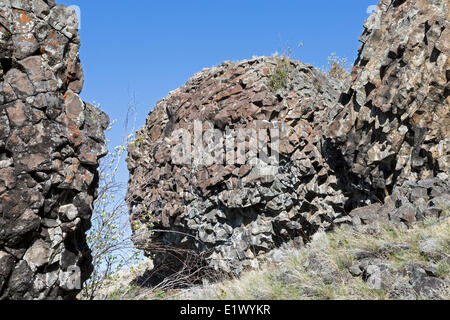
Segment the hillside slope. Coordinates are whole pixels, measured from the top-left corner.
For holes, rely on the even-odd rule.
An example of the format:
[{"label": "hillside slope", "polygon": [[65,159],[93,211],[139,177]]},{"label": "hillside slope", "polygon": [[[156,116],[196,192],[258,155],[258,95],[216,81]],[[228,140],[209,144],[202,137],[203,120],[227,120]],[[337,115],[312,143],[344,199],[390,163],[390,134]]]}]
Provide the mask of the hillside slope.
[{"label": "hillside slope", "polygon": [[412,229],[401,229],[384,224],[363,228],[357,228],[345,225],[329,233],[320,232],[315,235],[312,242],[300,249],[285,247],[273,251],[271,255],[258,269],[244,272],[241,276],[214,283],[178,290],[166,290],[142,287],[130,280],[130,274],[142,276],[142,270],[130,271],[104,289],[97,299],[126,300],[180,299],[195,300],[320,300],[328,299],[345,300],[371,300],[450,299],[450,257],[449,253],[450,239],[450,211],[447,207],[443,218],[429,218],[417,224]]}]

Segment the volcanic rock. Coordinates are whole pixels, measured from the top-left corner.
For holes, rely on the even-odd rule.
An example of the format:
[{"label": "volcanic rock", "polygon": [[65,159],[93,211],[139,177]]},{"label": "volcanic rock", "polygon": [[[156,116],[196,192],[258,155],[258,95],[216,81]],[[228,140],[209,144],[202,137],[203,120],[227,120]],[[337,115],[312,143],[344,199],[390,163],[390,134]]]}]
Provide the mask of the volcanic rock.
[{"label": "volcanic rock", "polygon": [[[335,116],[335,103],[339,96],[340,88],[329,81],[321,72],[306,64],[281,58],[260,57],[237,63],[227,62],[218,67],[204,70],[160,102],[150,114],[147,124],[136,134],[136,139],[129,147],[128,167],[131,175],[128,191],[128,200],[133,224],[150,225],[161,231],[151,233],[144,227],[134,231],[137,244],[156,243],[162,246],[188,248],[199,252],[208,250],[210,263],[220,270],[238,272],[256,256],[269,251],[283,243],[309,237],[320,228],[327,228],[342,215],[345,198],[338,185],[333,171],[322,156],[322,138],[328,120]],[[274,74],[285,73],[284,85],[275,90]],[[241,154],[246,154],[245,160],[239,161]],[[245,150],[241,145],[249,141]],[[254,153],[250,146],[257,146]]]},{"label": "volcanic rock", "polygon": [[[97,171],[98,161],[106,152],[104,132],[109,122],[108,117],[100,110],[82,101],[79,96],[83,83],[83,74],[78,52],[80,41],[77,29],[78,19],[73,9],[56,4],[51,0],[28,1],[24,0],[0,1],[0,299],[73,299],[80,290],[79,286],[67,286],[66,275],[74,271],[74,283],[80,284],[87,279],[92,271],[91,254],[86,242],[85,232],[90,228],[90,217],[99,177]],[[73,257],[68,266],[63,259],[68,253]]]}]

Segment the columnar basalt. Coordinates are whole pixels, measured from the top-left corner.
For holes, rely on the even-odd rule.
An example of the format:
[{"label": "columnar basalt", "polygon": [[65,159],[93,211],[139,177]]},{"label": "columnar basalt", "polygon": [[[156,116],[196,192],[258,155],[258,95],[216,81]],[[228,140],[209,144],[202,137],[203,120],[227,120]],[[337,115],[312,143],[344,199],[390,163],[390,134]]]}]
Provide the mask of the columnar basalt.
[{"label": "columnar basalt", "polygon": [[334,155],[341,172],[347,172],[339,177],[347,187],[346,191],[353,200],[353,207],[376,202],[381,202],[390,194],[396,186],[401,186],[406,181],[415,181],[441,176],[444,180],[448,179],[450,160],[450,99],[449,95],[450,61],[450,34],[448,1],[400,1],[382,0],[376,11],[365,24],[359,56],[353,69],[353,77],[350,90],[341,97],[342,110],[330,124],[327,134],[329,152]]},{"label": "columnar basalt", "polygon": [[[449,50],[448,1],[382,0],[365,25],[359,56],[353,69],[351,87],[328,78],[310,66],[280,58],[258,58],[238,63],[225,63],[218,67],[202,71],[158,104],[130,147],[128,161],[130,172],[128,199],[135,243],[152,255],[152,248],[181,248],[207,253],[210,264],[219,270],[238,273],[246,266],[255,264],[255,258],[284,243],[300,244],[318,230],[329,228],[338,223],[368,224],[379,219],[408,226],[427,215],[439,215],[439,207],[433,197],[439,197],[439,203],[448,204],[450,118],[449,107]],[[260,161],[261,151],[246,163],[227,162],[228,158],[220,158],[219,163],[207,164],[198,155],[233,155],[243,151],[234,144],[247,140],[243,138],[222,143],[240,130],[275,123],[281,124],[281,135],[275,135],[266,127],[268,153],[280,157],[275,171],[268,175],[261,174],[261,166],[266,169],[269,162]],[[183,162],[174,161],[174,149],[181,150]],[[208,133],[203,136],[195,133],[197,127]],[[256,138],[257,144],[264,144],[265,139]],[[218,132],[219,140],[209,140]]]},{"label": "columnar basalt", "polygon": [[[339,96],[340,88],[333,86],[321,72],[308,65],[283,58],[256,58],[238,63],[227,62],[218,67],[202,71],[159,103],[151,114],[145,126],[137,134],[135,142],[129,148],[128,166],[131,174],[128,195],[132,224],[145,226],[135,230],[135,243],[142,244],[150,241],[162,245],[209,252],[210,263],[220,270],[238,272],[245,266],[256,262],[254,258],[286,242],[301,244],[319,228],[327,228],[337,219],[343,218],[344,197],[333,172],[321,155],[322,138],[328,119],[335,116],[334,106]],[[237,147],[239,140],[247,141],[245,135],[239,136],[239,130],[250,130],[254,127],[265,134],[258,137],[258,147],[267,144],[267,158],[279,158],[276,163],[261,159],[261,150],[241,162],[237,161],[238,155],[250,150]],[[204,136],[199,151],[193,140],[188,163],[177,163],[173,157],[173,151],[182,141],[173,134],[181,130],[182,138],[190,134],[195,139],[196,122]],[[198,155],[219,154],[224,156],[214,163],[205,163]],[[213,129],[225,141],[207,141],[208,131]],[[148,225],[161,231],[149,233]]]},{"label": "columnar basalt", "polygon": [[108,117],[98,109],[82,101],[78,95],[83,87],[83,74],[78,51],[81,42],[77,31],[78,19],[74,11],[51,0],[0,0],[0,299],[72,299],[79,291],[80,285],[90,274],[92,268],[90,250],[86,244],[85,233],[90,227],[90,218],[98,180],[97,168],[99,159],[106,154],[104,132],[109,122]]}]

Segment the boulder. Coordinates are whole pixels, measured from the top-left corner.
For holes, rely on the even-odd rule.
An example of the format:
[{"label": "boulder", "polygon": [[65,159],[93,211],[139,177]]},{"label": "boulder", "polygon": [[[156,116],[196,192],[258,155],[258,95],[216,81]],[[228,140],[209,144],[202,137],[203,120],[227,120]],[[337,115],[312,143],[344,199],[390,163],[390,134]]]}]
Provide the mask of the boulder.
[{"label": "boulder", "polygon": [[[449,177],[450,116],[448,75],[449,51],[448,2],[444,1],[413,1],[381,0],[376,10],[365,23],[358,58],[353,69],[350,83],[329,78],[311,66],[281,57],[260,57],[235,63],[227,62],[215,68],[205,69],[158,103],[130,145],[127,161],[130,174],[127,198],[132,225],[136,226],[134,243],[149,255],[183,251],[201,253],[208,265],[226,272],[238,273],[252,260],[296,239],[309,242],[316,232],[331,229],[334,225],[351,222],[364,229],[374,224],[387,223],[406,228],[428,216],[439,217],[446,212],[439,203],[448,203]],[[187,261],[176,254],[178,261]]]},{"label": "boulder", "polygon": [[[139,246],[151,242],[167,248],[188,248],[197,252],[208,252],[208,263],[218,269],[236,273],[250,260],[300,236],[306,240],[317,230],[330,228],[334,220],[341,217],[346,200],[336,181],[334,172],[322,155],[322,139],[328,119],[335,115],[335,105],[341,88],[332,83],[319,71],[309,65],[279,57],[260,57],[236,63],[226,62],[215,68],[203,70],[160,102],[150,114],[146,125],[137,132],[136,139],[129,147],[128,165],[130,176],[127,199],[133,224],[153,225],[144,237],[142,230],[136,231],[135,243]],[[284,86],[274,87],[273,76],[282,69],[286,75]],[[231,268],[223,261],[232,261],[236,268]],[[151,228],[160,230],[151,233]]]}]

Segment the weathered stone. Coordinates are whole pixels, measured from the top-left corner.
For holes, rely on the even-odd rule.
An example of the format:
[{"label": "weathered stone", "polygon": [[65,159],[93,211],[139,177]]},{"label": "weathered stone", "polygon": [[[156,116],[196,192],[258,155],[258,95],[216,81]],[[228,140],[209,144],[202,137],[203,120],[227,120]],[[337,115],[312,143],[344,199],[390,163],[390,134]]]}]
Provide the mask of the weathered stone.
[{"label": "weathered stone", "polygon": [[32,270],[29,267],[26,261],[22,260],[18,263],[17,263],[11,275],[6,289],[7,295],[12,299],[30,299],[29,290],[31,285],[33,274]]},{"label": "weathered stone", "polygon": [[15,49],[16,49],[15,53],[14,53],[18,60],[20,60],[30,56],[34,54],[39,48],[39,44],[38,42],[32,33],[27,33],[29,34],[22,34],[14,35],[13,37],[13,41],[16,45]]},{"label": "weathered stone", "polygon": [[388,220],[388,216],[387,216],[380,214],[381,205],[379,204],[374,204],[372,205],[355,209],[350,213],[350,217],[352,217],[354,222],[357,224],[360,222],[364,224],[372,224],[378,221],[379,222],[385,222]]},{"label": "weathered stone", "polygon": [[[21,205],[13,205],[12,209],[10,212],[11,216],[10,220],[8,216],[0,219],[0,245],[5,244],[10,247],[14,247],[19,246],[24,239],[26,241],[30,234],[38,230],[40,225],[40,218],[33,211],[29,209],[25,209],[24,213],[17,217],[14,217],[16,209],[18,211],[23,208],[23,204]],[[4,213],[8,209],[9,205],[8,201],[3,201],[3,207]],[[15,201],[17,199],[14,195],[9,199],[13,199],[11,202]]]},{"label": "weathered stone", "polygon": [[[86,280],[92,270],[90,252],[87,247],[85,233],[90,225],[87,221],[81,224],[81,219],[90,220],[97,184],[99,159],[106,154],[104,131],[109,123],[108,116],[93,106],[86,106],[79,96],[84,80],[78,52],[80,42],[76,28],[78,23],[74,10],[63,6],[57,6],[53,0],[2,0],[0,4],[0,229],[0,299],[73,299],[80,290],[57,281],[60,273],[67,272],[67,262],[81,269],[81,279]],[[61,259],[61,253],[67,246],[75,253],[76,259]],[[49,272],[56,276],[56,281],[46,281]]]},{"label": "weathered stone", "polygon": [[0,251],[0,292],[3,292],[3,288],[11,273],[14,267],[15,262],[13,257],[7,253],[2,251]]},{"label": "weathered stone", "polygon": [[78,215],[78,211],[76,207],[72,204],[68,204],[70,205],[66,205],[59,208],[59,213],[62,218],[67,220],[72,221],[76,219]]},{"label": "weathered stone", "polygon": [[17,69],[11,69],[5,76],[5,82],[11,86],[17,98],[25,98],[31,96],[35,94],[35,89],[29,80],[26,74],[22,72]]},{"label": "weathered stone", "polygon": [[352,265],[349,269],[349,271],[353,276],[357,277],[361,276],[363,272],[360,267],[359,264],[356,264]]},{"label": "weathered stone", "polygon": [[442,250],[443,250],[442,246],[438,240],[430,238],[431,239],[426,239],[420,242],[419,245],[419,249],[422,255],[423,255],[429,259],[441,259],[444,254],[443,254]]},{"label": "weathered stone", "polygon": [[395,212],[391,213],[390,219],[394,221],[400,222],[404,222],[410,226],[416,221],[416,209],[413,205],[409,204],[407,204],[402,206],[397,210]]},{"label": "weathered stone", "polygon": [[437,295],[438,291],[445,290],[443,289],[448,288],[449,285],[446,281],[436,277],[428,268],[416,263],[409,263],[405,268],[405,273],[409,276],[411,284],[416,292],[417,293],[426,297],[431,298]]},{"label": "weathered stone", "polygon": [[28,265],[34,273],[39,267],[41,267],[49,262],[50,254],[50,249],[47,243],[41,239],[37,239],[24,255],[23,260],[27,262]]},{"label": "weathered stone", "polygon": [[351,186],[347,191],[352,194],[365,194],[368,198],[376,196],[382,202],[387,194],[405,181],[415,181],[431,178],[440,172],[448,174],[450,154],[450,112],[448,96],[448,66],[449,60],[448,35],[449,31],[448,12],[448,3],[444,1],[388,1],[381,1],[378,7],[365,24],[365,30],[361,38],[362,45],[353,70],[350,90],[342,96],[341,101],[345,106],[329,124],[327,134],[330,150],[337,152],[339,164],[344,175],[339,178],[344,185]]},{"label": "weathered stone", "polygon": [[368,276],[367,281],[366,281],[369,287],[369,288],[379,290],[383,289],[382,288],[382,274],[381,270],[378,266],[374,265],[370,265],[366,270],[366,272]]},{"label": "weathered stone", "polygon": [[[308,237],[311,230],[328,227],[334,216],[333,205],[343,207],[346,200],[340,191],[329,187],[335,180],[333,171],[321,156],[321,136],[324,132],[327,117],[339,95],[338,87],[334,87],[317,69],[299,62],[289,61],[287,86],[275,92],[271,87],[269,70],[273,72],[280,67],[281,59],[263,57],[237,63],[225,63],[218,67],[204,70],[195,76],[183,87],[173,92],[159,103],[150,115],[147,125],[138,132],[136,141],[129,146],[128,167],[131,173],[128,195],[132,221],[137,221],[149,211],[153,213],[152,222],[160,229],[176,229],[199,238],[208,248],[196,241],[188,244],[163,232],[154,233],[151,239],[197,250],[211,249],[212,256],[211,265],[229,270],[229,266],[224,266],[223,259],[230,259],[230,253],[238,260],[232,263],[240,270],[247,259],[247,250],[263,253],[275,248],[275,241],[288,242],[302,233]],[[237,145],[251,140],[261,148],[259,156]],[[189,145],[185,150],[179,148],[178,138],[187,138]],[[225,228],[215,227],[216,223],[231,226],[231,232],[225,232]],[[202,133],[201,142],[194,132],[196,124]],[[287,163],[274,163],[278,156]],[[171,136],[179,130],[184,130],[181,136]],[[184,163],[179,164],[186,156],[191,158]],[[295,150],[297,157],[290,157]],[[217,161],[218,154],[224,156]],[[140,243],[143,233],[139,232]]]}]

